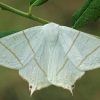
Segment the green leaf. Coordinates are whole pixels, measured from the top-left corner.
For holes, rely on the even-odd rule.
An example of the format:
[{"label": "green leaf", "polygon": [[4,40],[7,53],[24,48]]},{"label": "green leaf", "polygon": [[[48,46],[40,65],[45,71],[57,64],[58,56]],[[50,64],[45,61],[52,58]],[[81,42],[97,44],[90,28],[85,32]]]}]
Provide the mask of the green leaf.
[{"label": "green leaf", "polygon": [[14,30],[12,31],[4,31],[0,32],[0,38],[3,38],[4,37],[15,33],[19,31]]},{"label": "green leaf", "polygon": [[30,0],[30,7],[35,1],[37,0]]},{"label": "green leaf", "polygon": [[30,7],[35,1],[37,0],[30,0]]},{"label": "green leaf", "polygon": [[36,6],[42,5],[43,4],[49,0],[30,0],[30,5],[31,7]]},{"label": "green leaf", "polygon": [[88,24],[89,23],[91,22],[89,21],[97,21],[100,17],[100,0],[86,0],[86,1],[83,5],[78,11],[73,14],[72,19],[73,28],[77,29],[82,27]]}]

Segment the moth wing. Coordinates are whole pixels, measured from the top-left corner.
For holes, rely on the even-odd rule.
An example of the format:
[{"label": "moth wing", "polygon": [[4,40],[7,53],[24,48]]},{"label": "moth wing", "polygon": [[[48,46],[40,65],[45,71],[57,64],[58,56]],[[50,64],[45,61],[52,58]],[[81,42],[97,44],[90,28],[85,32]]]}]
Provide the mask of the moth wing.
[{"label": "moth wing", "polygon": [[[28,58],[29,60],[29,56],[31,52],[31,51],[28,41],[24,33],[24,31],[19,31],[21,32],[18,32],[14,34],[10,35],[0,39],[0,65],[6,67],[14,69],[19,69],[24,67],[25,63],[27,60]],[[40,30],[41,32],[42,27],[38,26],[40,27],[29,28],[31,29],[26,29],[25,32],[29,34],[28,35],[29,37],[34,36],[34,38],[35,40],[33,41],[38,41],[35,39],[36,35],[41,33]],[[38,31],[40,32],[36,32],[37,31]],[[34,55],[33,53],[32,55]]]},{"label": "moth wing", "polygon": [[[50,82],[48,82],[46,74],[46,67],[47,65],[41,60],[47,60],[44,55],[45,55],[46,50],[43,51],[44,46],[43,35],[43,28],[42,26],[38,26],[36,27],[35,27],[28,29],[25,30],[17,33],[0,39],[0,65],[2,65],[2,66],[14,69],[18,69],[19,70],[19,74],[26,80],[29,82],[29,88],[31,92],[31,94],[36,90],[50,85]],[[46,66],[43,66],[44,65]]]},{"label": "moth wing", "polygon": [[[63,87],[65,89],[67,89],[71,91],[72,92],[73,87],[76,80],[80,78],[84,73],[85,72],[80,71],[71,61],[68,57],[66,51],[67,50],[69,49],[69,46],[66,46],[64,49],[63,45],[64,45],[62,41],[63,41],[62,34],[62,29],[60,27],[53,23],[52,23],[47,27],[52,27],[53,32],[49,33],[52,35],[47,37],[50,37],[50,39],[48,39],[48,43],[50,50],[51,55],[49,60],[48,67],[48,77],[47,77],[50,82],[54,85],[56,86]],[[67,44],[69,44],[70,41],[69,40],[67,36],[66,39]],[[69,29],[65,31],[65,33],[70,31],[69,30]]]},{"label": "moth wing", "polygon": [[91,35],[87,34],[83,32],[78,31],[74,29],[67,27],[61,26],[62,31],[62,35],[61,40],[60,38],[63,47],[68,57],[71,61],[79,70],[84,71],[91,70],[97,68],[99,68],[100,66],[100,39],[97,38]]},{"label": "moth wing", "polygon": [[28,81],[29,85],[29,89],[31,92],[31,96],[33,92],[37,90],[39,90],[52,84],[48,81],[47,76],[48,78],[47,73],[48,69],[49,53],[48,46],[46,41],[44,37],[45,37],[44,34],[45,36],[44,31],[44,29],[43,29],[40,31],[39,32],[37,27],[37,29],[36,36],[34,36],[34,34],[30,36],[29,37],[29,33],[24,31],[24,33],[28,41],[29,47],[30,45],[31,51],[29,57],[29,59],[26,59],[25,63],[25,67],[19,70],[19,74],[26,80]]},{"label": "moth wing", "polygon": [[54,50],[52,55],[51,64],[49,64],[50,69],[51,67],[52,73],[53,74],[49,74],[48,79],[52,84],[63,87],[63,88],[68,89],[72,92],[72,87],[77,79],[78,79],[83,75],[85,71],[95,69],[100,67],[100,40],[97,38],[93,36],[76,30],[68,27],[63,26],[59,26],[59,28],[55,30],[58,31],[58,39],[55,45]]}]

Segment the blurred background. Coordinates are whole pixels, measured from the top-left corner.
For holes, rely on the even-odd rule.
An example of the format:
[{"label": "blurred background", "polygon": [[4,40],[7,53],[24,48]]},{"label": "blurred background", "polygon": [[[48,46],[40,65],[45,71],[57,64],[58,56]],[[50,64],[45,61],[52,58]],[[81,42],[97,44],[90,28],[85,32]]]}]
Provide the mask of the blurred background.
[{"label": "blurred background", "polygon": [[[75,90],[72,92],[74,93],[72,97],[71,93],[67,90],[65,90],[61,88],[53,86],[48,87],[36,92],[30,98],[30,94],[28,90],[28,83],[21,78],[18,74],[18,71],[6,68],[0,66],[0,100],[100,100],[100,69],[96,69],[91,71],[86,72],[86,73],[81,79],[77,81],[75,85]],[[36,7],[34,7],[33,12],[34,15],[52,22],[58,23],[58,24],[67,26],[72,27],[72,23],[71,19],[74,12],[75,12],[81,7],[85,0],[49,0],[48,2],[40,6]],[[7,11],[4,11],[0,10],[0,31],[16,30],[20,30],[24,29],[38,25],[40,25],[42,24],[34,21],[20,16]],[[28,12],[29,2],[29,0],[0,0],[0,2],[7,4],[13,7],[23,11],[26,12]],[[100,36],[100,20],[96,21],[98,22],[93,22],[83,28],[79,29],[79,30],[92,34]]]}]

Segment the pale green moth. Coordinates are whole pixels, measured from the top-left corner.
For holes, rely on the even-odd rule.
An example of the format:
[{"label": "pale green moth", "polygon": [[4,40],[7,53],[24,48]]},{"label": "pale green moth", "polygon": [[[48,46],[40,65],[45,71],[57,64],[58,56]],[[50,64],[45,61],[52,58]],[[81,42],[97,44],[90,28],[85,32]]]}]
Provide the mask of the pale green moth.
[{"label": "pale green moth", "polygon": [[52,84],[69,90],[72,92],[72,90],[77,79],[78,79],[84,75],[85,71],[94,69],[100,67],[100,39],[97,38],[91,35],[85,33],[65,26],[61,26],[57,24],[53,23],[50,23],[43,26],[38,26],[27,29],[16,33],[5,37],[0,39],[0,65],[6,67],[19,70],[19,74],[26,80],[28,81],[29,85],[29,90],[31,91],[31,95],[34,91],[48,86]]}]

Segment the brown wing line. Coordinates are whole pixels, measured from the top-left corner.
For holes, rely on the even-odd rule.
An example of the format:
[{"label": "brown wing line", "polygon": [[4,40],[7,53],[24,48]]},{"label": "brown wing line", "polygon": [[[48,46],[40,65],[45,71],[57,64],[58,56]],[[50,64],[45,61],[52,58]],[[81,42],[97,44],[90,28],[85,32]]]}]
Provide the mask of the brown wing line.
[{"label": "brown wing line", "polygon": [[8,50],[18,61],[23,67],[23,64],[14,52],[10,49],[4,44],[1,42],[0,43],[0,44]]},{"label": "brown wing line", "polygon": [[[35,52],[31,45],[29,40],[26,35],[24,31],[22,31],[25,38],[26,38],[27,42],[29,45],[29,46],[31,49],[33,53],[34,55],[35,53]],[[45,75],[46,76],[47,76],[45,71],[43,70],[41,66],[35,58],[34,59],[35,61],[38,66]]]},{"label": "brown wing line", "polygon": [[[69,49],[66,54],[66,57],[73,46],[78,37],[79,37],[80,31],[79,31],[78,35],[76,37],[73,41]],[[68,58],[67,58],[64,63],[63,65],[59,70],[56,75],[57,76],[65,66],[68,61]],[[72,31],[72,30],[71,29],[71,31]],[[70,31],[70,33],[71,33],[71,32]]]},{"label": "brown wing line", "polygon": [[79,67],[85,60],[87,58],[97,50],[100,48],[100,46],[97,47],[84,57],[83,59],[78,66]]}]

